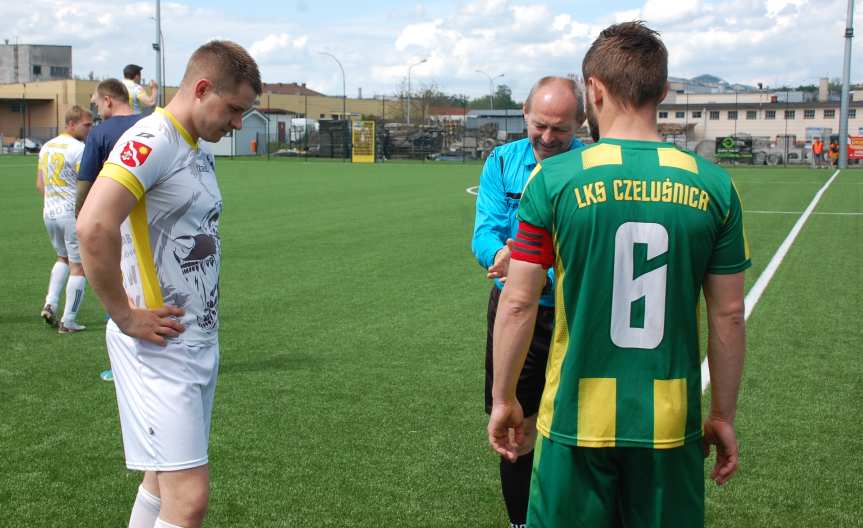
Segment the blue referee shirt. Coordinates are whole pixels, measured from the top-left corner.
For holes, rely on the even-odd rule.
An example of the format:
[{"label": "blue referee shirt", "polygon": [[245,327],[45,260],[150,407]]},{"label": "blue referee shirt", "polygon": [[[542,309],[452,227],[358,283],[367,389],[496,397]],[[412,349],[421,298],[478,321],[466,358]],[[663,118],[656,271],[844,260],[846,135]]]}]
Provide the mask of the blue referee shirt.
[{"label": "blue referee shirt", "polygon": [[107,119],[91,130],[86,139],[77,180],[94,182],[114,146],[124,132],[144,116],[140,115],[130,115],[126,116],[115,116]]},{"label": "blue referee shirt", "polygon": [[[478,262],[486,270],[493,264],[495,255],[504,245],[508,238],[515,238],[518,228],[517,213],[522,192],[537,163],[529,138],[525,138],[495,148],[486,160],[480,179],[476,205],[476,217],[471,249]],[[539,303],[544,306],[554,306],[554,288],[547,288]],[[570,150],[584,146],[582,142],[573,138]],[[548,270],[549,279],[553,285],[553,267]],[[501,289],[503,285],[499,280],[495,280],[496,286]]]}]

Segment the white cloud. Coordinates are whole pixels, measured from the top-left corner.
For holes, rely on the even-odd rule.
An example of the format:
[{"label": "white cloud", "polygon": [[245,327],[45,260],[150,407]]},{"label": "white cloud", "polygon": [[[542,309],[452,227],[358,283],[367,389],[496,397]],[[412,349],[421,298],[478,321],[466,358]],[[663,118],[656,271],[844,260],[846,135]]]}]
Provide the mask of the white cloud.
[{"label": "white cloud", "polygon": [[687,20],[698,14],[702,9],[704,3],[700,0],[647,0],[641,11],[641,18],[652,24],[682,21]]},{"label": "white cloud", "polygon": [[286,33],[281,33],[267,35],[264,39],[258,40],[252,43],[248,50],[252,57],[259,60],[278,51],[303,49],[306,45],[308,40],[306,36],[295,38]]},{"label": "white cloud", "polygon": [[[842,60],[842,37],[846,0],[646,0],[636,9],[606,11],[600,16],[585,17],[582,3],[554,9],[538,0],[452,0],[440,3],[407,3],[389,12],[370,6],[366,18],[340,19],[336,13],[314,23],[275,13],[239,17],[218,11],[214,4],[206,8],[176,0],[161,3],[169,84],[178,82],[190,54],[197,46],[217,35],[245,45],[260,63],[262,76],[268,82],[305,82],[311,88],[328,93],[341,93],[341,73],[332,61],[315,53],[324,50],[335,54],[344,66],[349,95],[362,85],[364,94],[395,93],[406,76],[408,66],[426,57],[426,63],[413,69],[412,80],[418,86],[434,83],[447,92],[483,95],[488,89],[488,80],[474,70],[481,69],[495,75],[502,72],[517,98],[524,97],[534,81],[543,75],[579,72],[585,50],[603,28],[612,23],[642,18],[659,31],[669,50],[670,75],[689,77],[708,72],[732,82],[779,84],[809,83],[824,75],[840,76]],[[144,66],[144,76],[154,75],[152,0],[117,4],[108,0],[4,2],[0,36],[25,43],[68,44],[73,46],[73,72],[79,75],[118,76],[123,66],[131,61]],[[859,80],[863,75],[858,55],[851,71]],[[863,10],[858,10],[856,25],[863,25]]]},{"label": "white cloud", "polygon": [[399,51],[403,51],[413,46],[428,49],[435,45],[441,31],[443,23],[443,19],[438,19],[432,22],[407,25],[401,32],[395,42],[395,48]]},{"label": "white cloud", "polygon": [[552,28],[556,31],[563,31],[566,27],[570,25],[572,21],[570,15],[566,14],[562,14],[555,16],[555,17],[552,23]]}]

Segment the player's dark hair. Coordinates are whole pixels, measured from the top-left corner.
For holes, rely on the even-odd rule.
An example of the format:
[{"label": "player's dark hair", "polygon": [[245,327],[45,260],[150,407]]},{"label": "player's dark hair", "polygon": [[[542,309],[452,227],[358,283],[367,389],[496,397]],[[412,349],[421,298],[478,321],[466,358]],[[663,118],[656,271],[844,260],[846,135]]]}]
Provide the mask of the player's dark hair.
[{"label": "player's dark hair", "polygon": [[83,119],[85,115],[90,116],[92,115],[89,110],[85,110],[85,109],[78,105],[73,105],[65,114],[64,119],[66,125],[77,123]]},{"label": "player's dark hair", "polygon": [[257,64],[244,48],[234,42],[222,40],[213,40],[199,47],[193,54],[190,59],[183,77],[183,84],[198,81],[195,77],[202,76],[213,82],[216,92],[234,91],[242,82],[247,82],[258,96],[262,93],[262,85],[259,70]]},{"label": "player's dark hair", "polygon": [[582,67],[583,76],[586,82],[591,77],[602,82],[613,97],[626,107],[641,108],[648,104],[658,104],[662,99],[667,81],[668,72],[668,53],[657,32],[649,28],[641,21],[633,21],[610,26],[602,31],[586,53]]},{"label": "player's dark hair", "polygon": [[140,74],[143,68],[141,66],[134,64],[128,64],[123,68],[123,72],[124,78],[129,79],[133,79],[136,75]]},{"label": "player's dark hair", "polygon": [[114,78],[110,78],[100,82],[97,86],[96,91],[100,97],[109,97],[117,101],[128,102],[129,98],[128,90],[122,82]]},{"label": "player's dark hair", "polygon": [[577,82],[573,79],[565,77],[549,76],[545,76],[535,83],[531,89],[524,104],[525,111],[529,112],[533,97],[536,92],[549,84],[557,82],[565,84],[577,101],[575,112],[575,119],[579,125],[583,123],[585,119],[585,113],[584,98],[581,90]]}]

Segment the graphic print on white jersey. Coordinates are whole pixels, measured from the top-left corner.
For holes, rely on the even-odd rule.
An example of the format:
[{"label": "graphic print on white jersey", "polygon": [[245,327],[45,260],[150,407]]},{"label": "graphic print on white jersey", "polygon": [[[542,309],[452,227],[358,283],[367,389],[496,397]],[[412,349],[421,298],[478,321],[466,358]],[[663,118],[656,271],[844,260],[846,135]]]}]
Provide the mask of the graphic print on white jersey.
[{"label": "graphic print on white jersey", "polygon": [[154,308],[166,303],[184,308],[186,313],[180,320],[187,328],[177,339],[188,344],[207,344],[217,340],[221,243],[219,234],[222,200],[215,176],[215,165],[213,155],[198,148],[184,129],[165,110],[159,109],[154,114],[138,122],[120,138],[100,176],[107,176],[121,183],[137,197],[139,202],[121,228],[123,239],[122,267],[125,287],[130,298],[139,306]]}]

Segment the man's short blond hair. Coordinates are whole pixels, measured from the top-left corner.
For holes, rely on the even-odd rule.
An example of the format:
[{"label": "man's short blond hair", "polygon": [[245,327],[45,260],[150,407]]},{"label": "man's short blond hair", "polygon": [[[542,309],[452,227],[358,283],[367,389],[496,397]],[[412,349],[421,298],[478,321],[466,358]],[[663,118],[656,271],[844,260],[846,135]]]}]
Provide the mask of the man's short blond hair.
[{"label": "man's short blond hair", "polygon": [[92,119],[92,114],[87,110],[78,105],[73,105],[65,114],[65,124],[68,125],[72,124],[76,124],[83,120],[85,116],[90,116]]},{"label": "man's short blond hair", "polygon": [[212,82],[217,93],[232,92],[243,82],[247,82],[258,96],[262,93],[262,85],[258,66],[254,60],[243,47],[233,42],[224,40],[213,40],[199,47],[191,56],[182,80],[183,85],[196,82],[199,78],[206,78]]}]

